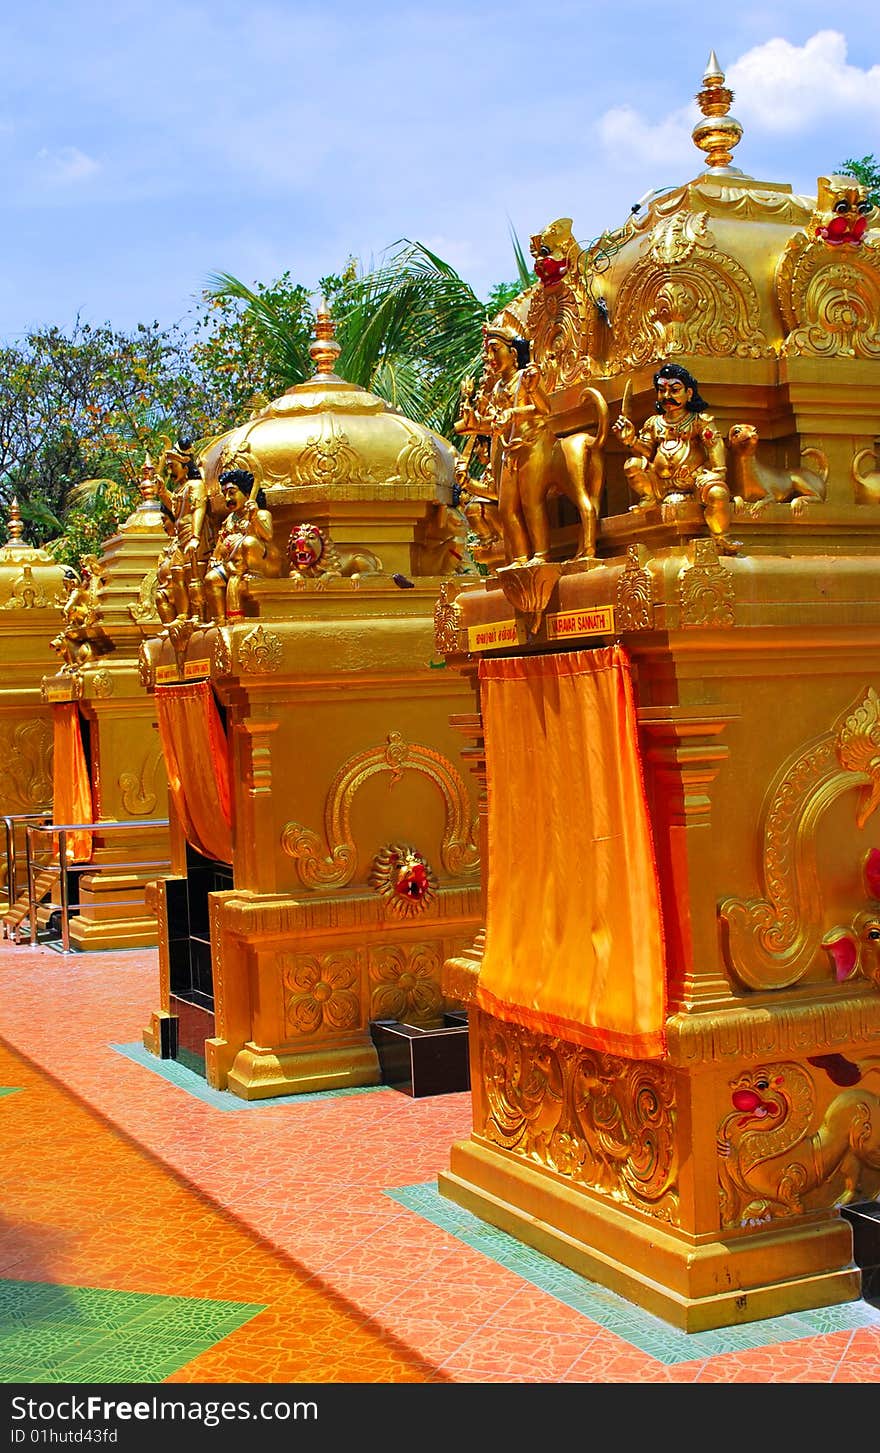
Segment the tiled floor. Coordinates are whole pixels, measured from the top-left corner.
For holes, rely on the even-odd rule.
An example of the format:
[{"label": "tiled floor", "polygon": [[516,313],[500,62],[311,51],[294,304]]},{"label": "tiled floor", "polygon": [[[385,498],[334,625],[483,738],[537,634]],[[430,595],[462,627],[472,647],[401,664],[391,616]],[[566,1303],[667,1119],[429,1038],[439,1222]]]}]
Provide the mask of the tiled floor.
[{"label": "tiled floor", "polygon": [[876,1382],[880,1377],[880,1309],[865,1302],[688,1337],[482,1223],[437,1195],[436,1176],[447,1164],[450,1143],[470,1132],[468,1094],[413,1100],[389,1088],[250,1104],[212,1092],[189,1070],[150,1060],[139,1047],[141,1031],[157,1003],[157,955],[150,951],[72,955],[0,945],[0,1186],[0,1382],[391,1383]]}]

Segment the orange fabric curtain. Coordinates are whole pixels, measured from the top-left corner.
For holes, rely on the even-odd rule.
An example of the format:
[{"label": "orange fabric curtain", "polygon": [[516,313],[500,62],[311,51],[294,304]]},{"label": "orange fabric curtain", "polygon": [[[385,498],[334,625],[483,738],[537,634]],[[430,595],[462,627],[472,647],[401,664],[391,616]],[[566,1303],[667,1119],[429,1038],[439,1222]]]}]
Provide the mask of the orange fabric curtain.
[{"label": "orange fabric curtain", "polygon": [[[55,703],[53,710],[53,821],[57,823],[93,823],[93,807],[89,771],[82,740],[80,712],[75,702]],[[68,863],[91,861],[92,855],[92,834],[87,832],[68,834],[66,838],[66,855]],[[58,838],[53,838],[53,856],[57,862],[60,848]]]},{"label": "orange fabric curtain", "polygon": [[592,1048],[634,1058],[658,1057],[665,1050],[665,959],[658,882],[642,774],[629,661],[621,646],[597,650],[481,661],[480,669],[488,783],[488,901],[486,943],[476,994],[477,1004],[497,1017]]},{"label": "orange fabric curtain", "polygon": [[227,863],[232,862],[231,819],[231,773],[227,740],[210,683],[200,682],[156,687],[157,719],[171,795],[187,841],[203,855]]}]

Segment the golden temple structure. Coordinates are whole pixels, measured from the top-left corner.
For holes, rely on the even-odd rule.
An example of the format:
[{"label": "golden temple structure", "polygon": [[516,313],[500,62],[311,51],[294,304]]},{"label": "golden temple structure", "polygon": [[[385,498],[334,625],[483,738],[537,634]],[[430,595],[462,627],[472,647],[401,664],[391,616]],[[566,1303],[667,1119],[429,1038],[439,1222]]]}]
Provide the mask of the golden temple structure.
[{"label": "golden temple structure", "polygon": [[131,948],[157,943],[156,914],[146,905],[146,885],[169,867],[169,834],[167,820],[167,779],[152,705],[140,687],[138,657],[141,640],[162,627],[156,607],[158,549],[168,537],[159,501],[155,466],[147,458],[139,487],[141,503],[104,544],[100,557],[86,556],[79,575],[69,571],[59,630],[51,642],[60,664],[42,677],[41,698],[61,721],[55,722],[66,750],[62,771],[57,763],[53,821],[95,822],[95,833],[76,835],[69,849],[69,861],[89,864],[89,871],[77,872],[77,911],[70,918],[70,943],[77,949]]},{"label": "golden temple structure", "polygon": [[380,1082],[370,1022],[386,1018],[426,1029],[443,1025],[442,964],[470,944],[481,919],[474,803],[457,765],[461,741],[451,721],[471,699],[467,683],[435,654],[433,616],[438,593],[466,563],[463,520],[452,506],[455,454],[447,443],[333,371],[340,350],[327,309],[321,305],[311,352],[316,372],[193,458],[168,503],[176,528],[159,569],[163,633],[141,645],[141,672],[155,702],[169,772],[174,876],[153,889],[160,923],[160,1002],[143,1037],[149,1050],[201,1066],[212,1086],[252,1099]]},{"label": "golden temple structure", "polygon": [[[65,596],[63,568],[46,550],[26,544],[18,501],[13,500],[8,511],[8,540],[0,549],[0,637],[4,667],[0,693],[0,815],[9,817],[51,811],[52,793],[53,729],[51,708],[42,703],[40,683],[53,658],[48,640],[61,622],[61,604]],[[4,860],[2,888],[4,910],[10,907]],[[27,887],[19,875],[16,885],[18,892]],[[21,831],[17,833],[17,846],[21,847]]]},{"label": "golden temple structure", "polygon": [[820,176],[815,197],[748,176],[731,162],[742,132],[714,54],[705,73],[694,140],[706,158],[693,181],[656,195],[619,229],[582,248],[565,218],[531,239],[538,282],[487,325],[483,380],[463,390],[460,429],[490,452],[469,504],[491,574],[447,591],[437,610],[437,646],[473,692],[469,755],[488,784],[486,935],[446,964],[445,984],[469,1005],[473,1134],[454,1148],[440,1190],[476,1214],[688,1331],[717,1327],[859,1297],[850,1228],[838,1208],[880,1193],[880,723],[880,244],[876,213],[853,178]]}]

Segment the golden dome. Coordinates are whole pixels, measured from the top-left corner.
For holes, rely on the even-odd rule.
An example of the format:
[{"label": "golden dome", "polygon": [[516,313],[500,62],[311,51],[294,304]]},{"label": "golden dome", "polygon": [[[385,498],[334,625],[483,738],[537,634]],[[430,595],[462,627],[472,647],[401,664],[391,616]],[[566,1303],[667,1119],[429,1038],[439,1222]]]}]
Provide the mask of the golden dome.
[{"label": "golden dome", "polygon": [[455,452],[445,440],[413,421],[375,395],[338,377],[333,370],[339,351],[326,305],[322,303],[317,315],[316,336],[309,350],[317,368],[311,380],[293,387],[210,445],[200,460],[209,489],[216,494],[216,480],[225,468],[244,468],[253,473],[256,485],[265,489],[272,515],[285,506],[297,504],[308,506],[353,500],[451,501]]},{"label": "golden dome", "polygon": [[51,608],[57,610],[65,597],[65,568],[44,549],[30,546],[23,539],[23,526],[18,501],[13,499],[9,507],[8,522],[9,536],[7,541],[0,549],[0,610],[9,611]]}]

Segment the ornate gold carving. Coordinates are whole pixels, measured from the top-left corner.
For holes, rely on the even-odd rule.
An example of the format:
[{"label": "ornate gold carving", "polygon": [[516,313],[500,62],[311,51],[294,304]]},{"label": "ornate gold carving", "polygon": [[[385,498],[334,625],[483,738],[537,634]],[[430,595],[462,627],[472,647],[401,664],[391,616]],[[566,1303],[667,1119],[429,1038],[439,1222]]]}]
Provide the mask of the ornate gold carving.
[{"label": "ornate gold carving", "polygon": [[163,764],[163,757],[161,745],[148,752],[141,765],[139,773],[128,771],[122,773],[118,780],[124,808],[131,816],[147,816],[155,809],[158,799],[158,793],[156,789],[157,775]]},{"label": "ornate gold carving", "polygon": [[453,583],[444,581],[441,585],[437,603],[434,612],[435,649],[440,654],[457,653],[463,649],[461,642],[462,619],[460,608],[455,602],[459,587]]},{"label": "ornate gold carving", "polygon": [[291,583],[300,588],[311,580],[319,590],[331,579],[349,578],[356,588],[362,575],[380,574],[383,570],[381,559],[365,547],[348,550],[340,550],[327,532],[308,522],[303,522],[291,529],[287,548]]},{"label": "ornate gold carving", "polygon": [[674,1079],[662,1065],[625,1059],[585,1050],[482,1015],[478,1019],[482,1081],[486,1093],[485,1120],[479,1130],[487,1139],[566,1178],[612,1196],[660,1220],[676,1223],[678,1209]]},{"label": "ornate gold carving", "polygon": [[112,674],[104,668],[90,674],[86,679],[90,688],[89,695],[98,698],[108,698],[114,694],[114,680]]},{"label": "ornate gold carving", "polygon": [[668,1056],[671,1064],[685,1068],[755,1059],[770,1055],[803,1053],[805,1044],[830,1052],[846,1045],[872,1045],[880,1036],[880,996],[851,981],[833,998],[798,1004],[774,1003],[772,1014],[756,1014],[752,1005],[729,1009],[722,1013],[693,1015],[682,1013],[671,1016],[666,1023]]},{"label": "ornate gold carving", "polygon": [[324,1030],[350,1030],[356,1028],[361,1021],[360,1000],[360,960],[357,950],[339,950],[319,957],[307,954],[285,955],[279,960],[284,994],[285,1029],[289,1035],[312,1035]]},{"label": "ornate gold carving", "polygon": [[128,605],[128,612],[132,620],[140,627],[159,626],[160,620],[156,604],[157,591],[159,587],[158,576],[158,569],[154,569],[145,575],[139,588],[137,602]]},{"label": "ornate gold carving", "polygon": [[403,1022],[424,1022],[438,1017],[442,1012],[442,996],[440,988],[441,957],[436,944],[419,943],[402,945],[381,945],[369,948],[368,959],[371,998],[370,1019],[390,1018]]},{"label": "ornate gold carving", "polygon": [[414,434],[405,443],[397,456],[396,465],[397,473],[402,483],[416,486],[435,487],[438,477],[438,456],[437,451],[428,438],[420,434]]},{"label": "ornate gold carving", "polygon": [[346,434],[331,417],[321,417],[319,433],[311,437],[290,471],[292,484],[326,486],[345,485],[368,482],[371,476],[369,466],[352,446]]},{"label": "ornate gold carving", "polygon": [[222,629],[218,629],[215,636],[212,654],[212,665],[214,673],[218,676],[227,676],[231,674],[233,667],[231,644],[226,634]]},{"label": "ornate gold carving", "polygon": [[26,812],[41,808],[52,802],[53,790],[52,762],[53,756],[53,725],[40,716],[28,721],[0,726],[0,800],[6,813]]},{"label": "ornate gold carving", "polygon": [[615,613],[615,620],[618,631],[623,632],[654,629],[654,605],[650,573],[644,568],[642,557],[646,553],[643,547],[633,544],[628,547],[626,565],[617,583]]},{"label": "ornate gold carving", "polygon": [[683,628],[692,627],[726,628],[734,625],[735,588],[729,571],[720,563],[714,538],[694,540],[694,559],[692,567],[684,567],[679,577],[680,623]]},{"label": "ornate gold carving", "polygon": [[411,917],[424,911],[436,895],[437,883],[433,871],[417,849],[407,844],[391,844],[380,849],[375,858],[368,879],[370,885],[383,898],[385,906],[400,917]]},{"label": "ornate gold carving", "polygon": [[444,832],[440,852],[444,869],[453,877],[471,875],[479,870],[477,813],[472,815],[466,786],[450,762],[431,748],[406,742],[401,733],[392,730],[384,744],[355,755],[340,767],[329,789],[325,809],[326,855],[316,832],[290,821],[281,832],[281,848],[294,860],[302,884],[315,890],[342,888],[353,879],[358,864],[351,828],[351,804],[359,789],[376,773],[390,773],[391,787],[400,781],[405,771],[415,771],[428,777],[440,791],[446,807]]},{"label": "ornate gold carving", "polygon": [[755,285],[739,261],[718,249],[705,212],[681,212],[661,222],[654,229],[647,252],[625,278],[617,300],[614,336],[621,341],[610,365],[613,372],[640,367],[681,354],[745,358],[768,357],[774,352],[759,324],[760,311]]},{"label": "ornate gold carving", "polygon": [[3,610],[33,609],[50,607],[54,602],[39,585],[34,577],[32,565],[25,561],[19,573],[12,582],[10,589],[10,596],[3,606]]},{"label": "ornate gold carving", "polygon": [[238,660],[241,670],[247,674],[266,674],[278,671],[282,663],[283,647],[281,637],[274,632],[259,625],[245,636],[238,648]]},{"label": "ornate gold carving", "polygon": [[571,218],[561,218],[549,224],[543,232],[532,237],[530,245],[540,283],[531,292],[524,333],[532,342],[532,356],[541,368],[546,387],[551,391],[579,382],[592,372],[591,358],[598,352],[598,311],[584,277],[585,253],[571,232]]},{"label": "ornate gold carving", "polygon": [[[815,1132],[808,1129],[817,1117],[815,1083],[802,1066],[782,1061],[748,1069],[730,1082],[732,1109],[720,1122],[718,1137],[718,1175],[722,1224],[726,1227],[754,1225],[816,1209],[875,1197],[880,1186],[880,1097],[862,1084],[843,1090],[830,1101]],[[857,1079],[880,1072],[880,1062],[875,1058],[860,1065],[848,1064]]]},{"label": "ornate gold carving", "polygon": [[762,825],[764,899],[725,899],[718,911],[727,925],[726,956],[730,967],[743,984],[758,989],[780,989],[800,981],[818,961],[827,976],[828,964],[822,957],[822,895],[816,856],[816,838],[820,817],[841,794],[864,783],[857,810],[857,826],[862,827],[880,802],[880,697],[869,687],[830,731],[812,740],[784,764],[770,786]]},{"label": "ornate gold carving", "polygon": [[523,614],[528,632],[533,635],[539,630],[545,613],[562,572],[561,564],[545,563],[501,566],[497,573],[505,597],[519,614]]},{"label": "ornate gold carving", "polygon": [[783,355],[831,356],[880,359],[880,246],[866,242],[842,255],[821,238],[804,231],[792,237],[783,251],[776,272],[776,293],[787,335],[781,349]]}]

